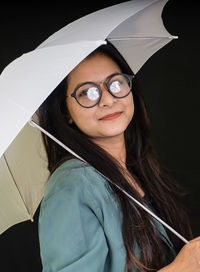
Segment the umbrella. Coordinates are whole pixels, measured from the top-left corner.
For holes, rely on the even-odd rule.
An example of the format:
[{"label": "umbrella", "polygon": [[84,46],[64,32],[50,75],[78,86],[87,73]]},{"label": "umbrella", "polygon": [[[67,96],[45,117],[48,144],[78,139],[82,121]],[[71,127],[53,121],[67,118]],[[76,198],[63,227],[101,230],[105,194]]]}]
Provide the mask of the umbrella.
[{"label": "umbrella", "polygon": [[[175,37],[169,34],[162,23],[161,13],[167,0],[133,0],[95,12],[73,22],[52,35],[34,50],[21,56],[6,67],[0,77],[0,118],[1,130],[0,153],[0,233],[17,223],[28,220],[32,220],[35,212],[43,196],[48,176],[46,155],[42,144],[40,132],[29,125],[37,127],[45,133],[49,134],[31,120],[34,114],[42,103],[71,70],[100,45],[105,44],[107,40],[112,43],[125,58],[135,74],[151,56]],[[157,218],[161,223],[170,228],[165,222]],[[70,151],[66,146],[54,139],[62,146]],[[144,208],[142,204],[136,203]],[[184,238],[177,234],[183,240]]]}]

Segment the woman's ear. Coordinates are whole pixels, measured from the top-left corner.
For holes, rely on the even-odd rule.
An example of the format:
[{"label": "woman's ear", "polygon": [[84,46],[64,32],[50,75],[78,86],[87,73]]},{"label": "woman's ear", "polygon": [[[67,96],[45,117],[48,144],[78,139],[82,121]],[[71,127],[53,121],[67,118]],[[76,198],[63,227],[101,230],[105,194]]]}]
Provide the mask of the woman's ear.
[{"label": "woman's ear", "polygon": [[68,124],[72,124],[73,122],[74,121],[70,118],[68,122]]},{"label": "woman's ear", "polygon": [[66,108],[65,111],[65,116],[67,120],[68,125],[69,124],[72,124],[73,122],[73,121],[70,114],[67,110]]}]

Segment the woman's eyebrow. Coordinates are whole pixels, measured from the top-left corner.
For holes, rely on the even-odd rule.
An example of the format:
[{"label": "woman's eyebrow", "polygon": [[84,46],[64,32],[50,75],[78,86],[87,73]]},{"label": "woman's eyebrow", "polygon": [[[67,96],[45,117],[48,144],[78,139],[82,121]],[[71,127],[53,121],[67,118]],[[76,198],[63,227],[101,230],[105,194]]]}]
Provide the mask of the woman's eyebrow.
[{"label": "woman's eyebrow", "polygon": [[75,90],[81,86],[88,83],[92,83],[99,84],[106,81],[111,77],[117,73],[122,73],[118,71],[115,72],[107,76],[105,79],[98,82],[92,81],[87,81],[81,82],[76,85],[74,89]]}]

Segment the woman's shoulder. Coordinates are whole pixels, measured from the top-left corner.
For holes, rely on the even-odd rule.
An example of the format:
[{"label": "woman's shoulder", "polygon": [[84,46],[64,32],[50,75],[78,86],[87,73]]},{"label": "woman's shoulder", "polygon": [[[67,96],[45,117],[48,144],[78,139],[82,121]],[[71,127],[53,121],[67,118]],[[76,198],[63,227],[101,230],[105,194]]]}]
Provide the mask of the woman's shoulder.
[{"label": "woman's shoulder", "polygon": [[75,191],[80,194],[86,190],[91,194],[97,197],[108,197],[109,194],[113,195],[113,192],[111,188],[105,178],[100,175],[95,169],[86,162],[81,161],[77,159],[71,159],[66,161],[56,169],[49,179],[45,190],[44,199],[46,199],[55,194],[62,191],[69,192]]}]

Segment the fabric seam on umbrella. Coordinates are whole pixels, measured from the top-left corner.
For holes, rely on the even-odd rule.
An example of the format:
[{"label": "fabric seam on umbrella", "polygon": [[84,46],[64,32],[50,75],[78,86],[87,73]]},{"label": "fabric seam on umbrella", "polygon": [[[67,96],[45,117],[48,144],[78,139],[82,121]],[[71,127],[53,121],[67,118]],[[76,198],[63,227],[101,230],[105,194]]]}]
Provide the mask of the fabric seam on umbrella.
[{"label": "fabric seam on umbrella", "polygon": [[33,222],[34,220],[30,213],[28,209],[21,193],[14,177],[8,163],[6,158],[4,154],[2,155],[5,161],[7,167],[10,173],[10,175],[11,175],[17,189],[23,202],[27,212],[29,216],[31,221]]}]

